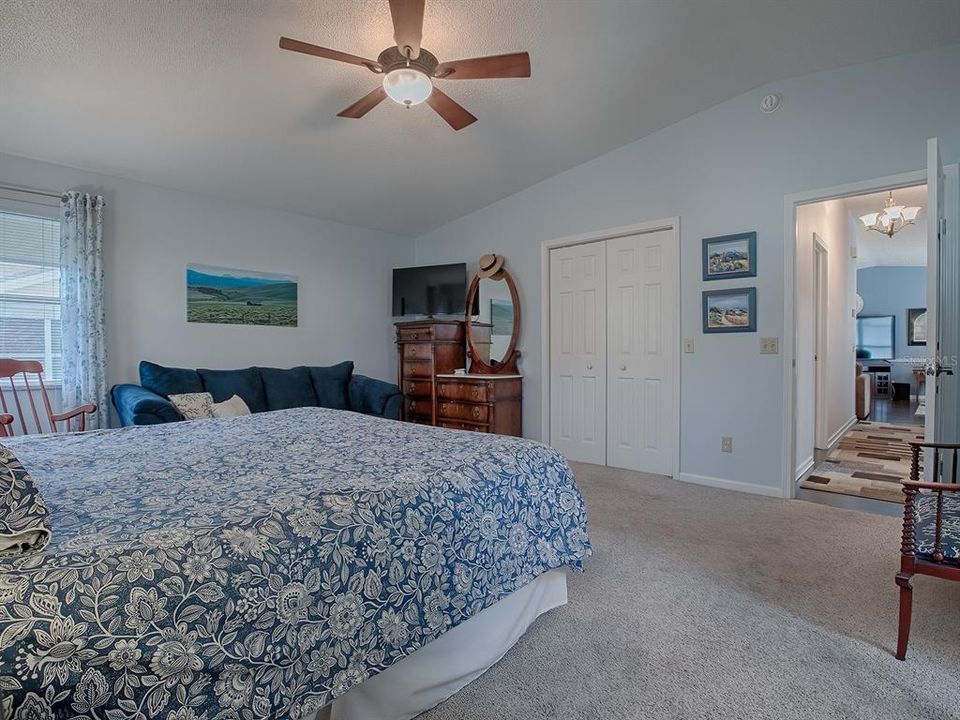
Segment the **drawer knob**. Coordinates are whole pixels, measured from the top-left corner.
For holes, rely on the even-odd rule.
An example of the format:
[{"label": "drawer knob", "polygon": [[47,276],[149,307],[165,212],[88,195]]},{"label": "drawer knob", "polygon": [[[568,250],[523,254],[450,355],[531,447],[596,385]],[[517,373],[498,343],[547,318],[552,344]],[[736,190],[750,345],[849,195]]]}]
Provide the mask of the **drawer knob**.
[{"label": "drawer knob", "polygon": [[481,413],[480,412],[480,408],[474,407],[472,413],[473,411],[473,415],[475,418],[479,418]]}]

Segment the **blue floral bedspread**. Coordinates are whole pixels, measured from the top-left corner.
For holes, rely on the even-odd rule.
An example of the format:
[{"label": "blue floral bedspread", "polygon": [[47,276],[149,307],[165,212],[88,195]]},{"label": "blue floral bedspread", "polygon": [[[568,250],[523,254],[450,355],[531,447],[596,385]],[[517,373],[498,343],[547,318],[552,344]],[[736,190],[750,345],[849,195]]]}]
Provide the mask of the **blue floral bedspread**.
[{"label": "blue floral bedspread", "polygon": [[255,415],[62,436],[17,438],[8,443],[33,478],[48,503],[54,538],[44,552],[0,560],[0,718],[39,720],[46,718],[205,720],[232,718],[311,718],[318,708],[552,568],[578,566],[590,552],[584,505],[566,460],[552,448],[521,439],[419,426],[344,411],[306,408]]}]

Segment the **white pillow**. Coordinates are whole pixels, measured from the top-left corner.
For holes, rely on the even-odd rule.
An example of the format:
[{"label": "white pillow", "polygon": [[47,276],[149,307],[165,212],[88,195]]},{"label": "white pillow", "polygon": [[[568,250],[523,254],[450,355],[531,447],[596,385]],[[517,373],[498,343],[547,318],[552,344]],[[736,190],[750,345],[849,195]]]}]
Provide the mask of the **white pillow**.
[{"label": "white pillow", "polygon": [[213,403],[212,410],[214,417],[233,417],[251,414],[251,411],[242,398],[235,394],[231,398],[219,403]]},{"label": "white pillow", "polygon": [[170,395],[169,400],[187,420],[206,419],[214,417],[213,405],[214,406],[212,395],[207,392],[202,393],[190,393]]}]

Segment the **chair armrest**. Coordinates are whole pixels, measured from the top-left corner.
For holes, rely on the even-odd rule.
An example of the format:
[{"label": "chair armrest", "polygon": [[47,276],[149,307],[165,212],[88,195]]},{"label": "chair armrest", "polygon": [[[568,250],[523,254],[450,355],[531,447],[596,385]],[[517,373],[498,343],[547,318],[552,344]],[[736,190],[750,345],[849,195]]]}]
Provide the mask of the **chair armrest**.
[{"label": "chair armrest", "polygon": [[359,412],[398,419],[402,398],[399,388],[394,384],[361,375],[354,374],[351,379],[349,387],[349,397],[351,410]]},{"label": "chair armrest", "polygon": [[184,418],[179,411],[165,398],[138,385],[127,384],[113,386],[111,393],[112,399],[123,426],[156,424],[180,421]]},{"label": "chair armrest", "polygon": [[11,437],[13,433],[8,427],[12,427],[15,418],[9,414],[0,414],[0,437]]},{"label": "chair armrest", "polygon": [[56,414],[51,415],[52,419],[57,422],[71,419],[78,416],[82,415],[95,413],[98,410],[96,404],[87,404]]},{"label": "chair armrest", "polygon": [[918,490],[927,490],[937,492],[960,492],[960,484],[948,483],[931,483],[905,480],[901,480],[901,484],[907,488],[915,488]]},{"label": "chair armrest", "polygon": [[[50,419],[55,427],[57,423],[65,422],[67,432],[74,430],[81,432],[86,431],[86,415],[97,412],[97,405],[92,403],[87,404],[55,414],[51,414]],[[72,419],[79,418],[76,429],[73,426]]]}]

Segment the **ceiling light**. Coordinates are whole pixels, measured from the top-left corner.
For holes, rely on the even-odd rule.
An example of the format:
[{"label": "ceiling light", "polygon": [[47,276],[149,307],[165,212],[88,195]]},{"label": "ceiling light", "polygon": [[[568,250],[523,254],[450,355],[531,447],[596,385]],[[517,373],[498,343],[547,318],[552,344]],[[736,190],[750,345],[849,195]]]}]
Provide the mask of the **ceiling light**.
[{"label": "ceiling light", "polygon": [[431,95],[433,87],[430,78],[424,73],[412,67],[405,67],[392,70],[385,75],[383,81],[383,87],[389,97],[396,102],[409,107],[423,102]]},{"label": "ceiling light", "polygon": [[859,219],[866,229],[880,232],[891,237],[907,225],[913,224],[922,208],[917,206],[911,206],[895,205],[891,191],[884,208],[879,212],[875,212],[862,215]]}]

